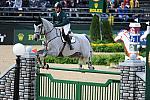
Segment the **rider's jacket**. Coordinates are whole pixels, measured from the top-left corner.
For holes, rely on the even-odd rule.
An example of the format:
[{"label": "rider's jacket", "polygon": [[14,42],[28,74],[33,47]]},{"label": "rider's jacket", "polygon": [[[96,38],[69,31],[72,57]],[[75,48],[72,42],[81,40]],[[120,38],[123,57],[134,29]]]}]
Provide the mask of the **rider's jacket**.
[{"label": "rider's jacket", "polygon": [[55,28],[56,27],[61,27],[70,23],[68,18],[67,17],[66,13],[62,11],[58,14],[58,17],[56,12],[55,11],[52,15],[52,20]]}]

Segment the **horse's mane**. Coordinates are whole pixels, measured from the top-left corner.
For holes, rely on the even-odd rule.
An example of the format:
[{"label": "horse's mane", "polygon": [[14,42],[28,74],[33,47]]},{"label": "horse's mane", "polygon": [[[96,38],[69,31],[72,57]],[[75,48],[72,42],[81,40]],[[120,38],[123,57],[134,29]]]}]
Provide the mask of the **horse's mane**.
[{"label": "horse's mane", "polygon": [[43,18],[41,18],[43,24],[46,29],[49,30],[53,27],[53,24],[49,21]]}]

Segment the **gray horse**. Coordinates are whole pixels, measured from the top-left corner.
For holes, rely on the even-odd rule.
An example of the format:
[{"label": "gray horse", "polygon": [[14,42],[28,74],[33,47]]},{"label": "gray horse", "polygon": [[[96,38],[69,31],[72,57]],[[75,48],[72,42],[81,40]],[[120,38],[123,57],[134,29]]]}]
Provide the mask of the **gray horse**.
[{"label": "gray horse", "polygon": [[70,50],[69,45],[65,42],[64,42],[61,31],[53,26],[53,24],[47,20],[43,18],[39,18],[37,22],[34,25],[34,33],[35,31],[34,38],[35,40],[39,40],[40,39],[40,35],[45,35],[44,46],[45,47],[41,50],[39,51],[45,51],[47,52],[43,52],[43,55],[61,56],[78,57],[79,59],[79,63],[80,67],[78,68],[82,68],[82,64],[88,64],[88,68],[90,69],[94,69],[94,67],[92,67],[91,60],[92,54],[92,50],[88,37],[87,38],[86,34],[75,34],[71,35],[72,39],[73,39],[72,44],[72,45],[74,49],[72,50]]}]

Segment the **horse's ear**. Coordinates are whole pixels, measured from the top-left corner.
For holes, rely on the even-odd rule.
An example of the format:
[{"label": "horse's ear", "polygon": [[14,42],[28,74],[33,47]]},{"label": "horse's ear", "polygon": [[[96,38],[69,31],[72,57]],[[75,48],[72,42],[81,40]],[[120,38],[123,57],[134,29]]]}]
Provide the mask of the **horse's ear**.
[{"label": "horse's ear", "polygon": [[34,18],[36,22],[35,21],[35,25],[38,25],[42,23],[42,20],[40,16],[38,17],[36,17]]},{"label": "horse's ear", "polygon": [[42,22],[42,20],[40,16],[38,18],[39,23],[40,22]]}]

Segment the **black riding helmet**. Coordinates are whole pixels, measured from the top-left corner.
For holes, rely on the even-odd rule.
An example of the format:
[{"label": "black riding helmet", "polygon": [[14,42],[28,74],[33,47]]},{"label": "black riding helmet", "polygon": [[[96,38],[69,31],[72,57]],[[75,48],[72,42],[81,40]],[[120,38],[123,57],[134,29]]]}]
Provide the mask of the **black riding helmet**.
[{"label": "black riding helmet", "polygon": [[57,2],[54,6],[56,8],[62,8],[62,7],[61,3]]}]

